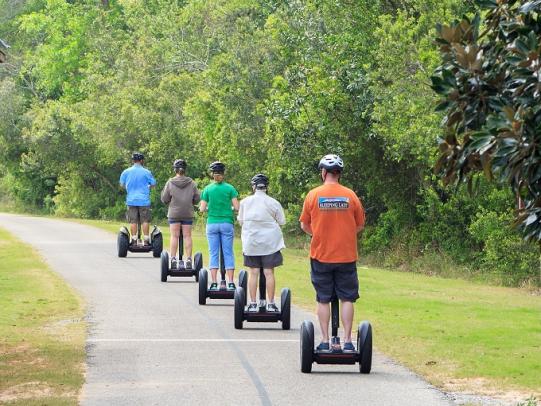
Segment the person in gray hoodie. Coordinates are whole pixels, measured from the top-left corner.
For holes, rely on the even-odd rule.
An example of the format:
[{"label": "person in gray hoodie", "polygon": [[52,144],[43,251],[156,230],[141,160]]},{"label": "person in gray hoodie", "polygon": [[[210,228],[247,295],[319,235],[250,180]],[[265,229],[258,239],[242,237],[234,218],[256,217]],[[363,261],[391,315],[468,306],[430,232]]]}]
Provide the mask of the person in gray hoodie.
[{"label": "person in gray hoodie", "polygon": [[187,269],[192,269],[192,226],[194,218],[194,205],[200,201],[200,193],[195,182],[184,174],[188,165],[184,159],[176,159],[173,164],[173,168],[176,174],[175,177],[169,179],[165,185],[161,193],[161,201],[165,204],[169,204],[167,216],[171,234],[170,243],[171,268],[176,269],[180,265],[177,258],[178,244],[181,228],[183,237],[185,265]]}]

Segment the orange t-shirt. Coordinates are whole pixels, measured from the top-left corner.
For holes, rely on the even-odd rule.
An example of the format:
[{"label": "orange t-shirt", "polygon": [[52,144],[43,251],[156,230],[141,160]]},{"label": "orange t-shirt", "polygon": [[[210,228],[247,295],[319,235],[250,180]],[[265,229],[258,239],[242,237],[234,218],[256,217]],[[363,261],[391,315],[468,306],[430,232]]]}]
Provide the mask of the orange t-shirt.
[{"label": "orange t-shirt", "polygon": [[364,209],[357,195],[350,189],[339,184],[325,184],[310,191],[305,199],[302,212],[300,217],[300,221],[311,226],[313,233],[310,249],[310,257],[324,263],[347,263],[356,261],[358,257],[357,250],[357,227],[364,225],[365,219]]}]

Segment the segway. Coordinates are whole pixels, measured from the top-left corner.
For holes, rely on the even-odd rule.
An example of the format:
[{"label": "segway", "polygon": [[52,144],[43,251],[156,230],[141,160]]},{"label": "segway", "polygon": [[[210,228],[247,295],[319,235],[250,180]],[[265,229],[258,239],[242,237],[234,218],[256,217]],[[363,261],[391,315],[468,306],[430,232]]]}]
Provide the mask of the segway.
[{"label": "segway", "polygon": [[[366,321],[361,322],[358,327],[357,344],[357,350],[354,352],[345,352],[341,350],[333,350],[332,344],[329,351],[319,351],[314,349],[314,327],[312,322],[304,320],[301,326],[300,333],[300,351],[301,371],[304,373],[310,373],[312,369],[312,363],[325,364],[354,364],[358,362],[360,373],[367,374],[371,372],[372,354],[372,331],[370,323]],[[332,325],[332,338],[331,343],[339,343],[338,331],[339,323],[339,307],[337,298],[333,298],[331,303]]]},{"label": "segway", "polygon": [[178,244],[178,250],[179,254],[176,268],[171,267],[169,254],[166,250],[161,253],[161,282],[167,282],[168,276],[177,277],[195,277],[196,283],[199,279],[199,272],[202,268],[203,262],[202,254],[199,252],[195,253],[192,265],[188,268],[182,259],[183,245],[183,237],[182,230],[181,228]]},{"label": "segway", "polygon": [[137,226],[138,231],[136,243],[131,243],[130,233],[127,227],[123,226],[120,229],[117,239],[117,245],[118,257],[126,257],[128,252],[148,252],[152,251],[154,257],[160,257],[163,249],[163,238],[160,230],[155,224],[149,237],[150,237],[150,244],[146,245],[144,243],[140,222]]},{"label": "segway", "polygon": [[[220,242],[219,255],[219,263],[221,279],[219,285],[219,290],[210,290],[208,286],[208,271],[202,268],[199,272],[199,305],[205,305],[207,298],[216,299],[234,299],[236,291],[227,289],[225,265],[223,259],[223,250]],[[242,271],[239,274],[239,286],[243,287],[245,291],[247,288],[247,276],[246,272]]]},{"label": "segway", "polygon": [[[260,268],[259,283],[259,291],[260,305],[257,312],[250,312],[246,311],[247,295],[246,287],[240,286],[235,290],[234,301],[235,306],[234,311],[234,325],[236,329],[243,329],[243,321],[252,322],[275,322],[282,321],[282,330],[290,330],[291,293],[289,288],[283,288],[281,291],[281,308],[280,312],[268,312],[265,305],[266,293],[266,278],[264,274],[263,268]],[[242,271],[239,275],[239,279],[247,279],[247,275],[246,271]]]}]

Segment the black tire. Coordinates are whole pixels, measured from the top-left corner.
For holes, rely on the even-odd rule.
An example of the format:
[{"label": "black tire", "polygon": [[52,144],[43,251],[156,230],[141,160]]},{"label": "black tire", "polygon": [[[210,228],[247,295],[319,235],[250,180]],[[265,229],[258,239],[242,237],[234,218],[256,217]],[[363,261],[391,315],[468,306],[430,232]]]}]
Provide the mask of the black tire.
[{"label": "black tire", "polygon": [[244,306],[246,306],[247,302],[247,296],[248,288],[247,290],[248,280],[248,274],[245,270],[241,270],[239,274],[239,287],[241,287],[243,288],[245,293],[244,296]]},{"label": "black tire", "polygon": [[161,261],[161,282],[167,282],[167,278],[169,273],[169,255],[167,251],[163,251],[161,254],[160,263]]},{"label": "black tire", "polygon": [[202,305],[206,305],[207,292],[208,286],[208,274],[206,269],[203,269],[199,271],[198,285],[199,283],[199,304]]},{"label": "black tire", "polygon": [[126,257],[128,252],[129,244],[129,237],[125,234],[121,232],[119,232],[117,239],[117,243],[118,257]]},{"label": "black tire", "polygon": [[203,266],[203,258],[201,253],[199,252],[197,252],[194,257],[193,267],[194,271],[195,279],[197,283],[199,280],[199,273]]},{"label": "black tire", "polygon": [[241,287],[237,287],[235,291],[234,300],[234,325],[235,329],[242,329],[243,327],[244,316],[245,298],[245,290]]},{"label": "black tire", "polygon": [[309,373],[312,371],[312,367],[314,350],[314,327],[312,322],[308,321],[304,321],[301,325],[300,334],[300,350],[301,372],[305,373]]},{"label": "black tire", "polygon": [[372,358],[372,331],[370,323],[368,321],[364,321],[359,324],[358,330],[357,347],[361,357],[359,365],[360,373],[365,374],[369,374],[371,370]]},{"label": "black tire", "polygon": [[281,291],[281,312],[282,330],[290,330],[291,310],[291,292],[289,288],[283,288]]},{"label": "black tire", "polygon": [[153,257],[159,258],[163,250],[163,238],[161,233],[157,233],[152,240],[152,247]]}]

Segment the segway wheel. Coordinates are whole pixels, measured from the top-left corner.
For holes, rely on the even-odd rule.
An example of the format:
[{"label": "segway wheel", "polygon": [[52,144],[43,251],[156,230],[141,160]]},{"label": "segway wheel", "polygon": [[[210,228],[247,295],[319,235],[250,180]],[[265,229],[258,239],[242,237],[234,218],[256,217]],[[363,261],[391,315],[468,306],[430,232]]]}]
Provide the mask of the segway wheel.
[{"label": "segway wheel", "polygon": [[199,283],[199,304],[202,305],[206,305],[207,292],[208,286],[208,274],[206,269],[201,269],[199,272],[198,285]]},{"label": "segway wheel", "polygon": [[161,259],[160,257],[161,263],[161,282],[167,282],[167,279],[169,271],[169,256],[167,252],[164,250],[161,254]]},{"label": "segway wheel", "polygon": [[199,252],[197,252],[194,257],[193,267],[195,276],[196,283],[197,282],[199,281],[199,273],[203,266],[203,258],[201,253]]},{"label": "segway wheel", "polygon": [[163,250],[163,238],[161,233],[157,233],[152,240],[152,247],[153,257],[159,258]]},{"label": "segway wheel", "polygon": [[117,243],[118,257],[126,257],[128,252],[129,244],[129,237],[125,234],[121,232],[119,232],[117,239]]},{"label": "segway wheel", "polygon": [[309,373],[312,371],[312,367],[314,350],[314,327],[312,322],[304,320],[301,326],[300,333],[300,352],[301,368],[301,372],[305,373]]},{"label": "segway wheel", "polygon": [[247,290],[248,278],[248,274],[245,270],[241,270],[239,274],[239,286],[243,288],[245,293],[244,296],[244,306],[246,306],[247,302],[247,296],[246,294]]},{"label": "segway wheel", "polygon": [[237,287],[235,291],[234,300],[234,323],[235,329],[242,329],[243,327],[244,312],[245,302],[245,290],[241,287]]},{"label": "segway wheel", "polygon": [[282,330],[290,330],[291,297],[291,292],[289,288],[283,288],[281,291],[281,312]]},{"label": "segway wheel", "polygon": [[365,374],[369,374],[371,370],[372,358],[372,331],[370,323],[367,321],[362,321],[358,328],[357,347],[360,354],[361,354],[359,367],[360,373]]}]

